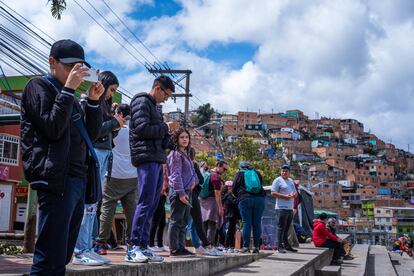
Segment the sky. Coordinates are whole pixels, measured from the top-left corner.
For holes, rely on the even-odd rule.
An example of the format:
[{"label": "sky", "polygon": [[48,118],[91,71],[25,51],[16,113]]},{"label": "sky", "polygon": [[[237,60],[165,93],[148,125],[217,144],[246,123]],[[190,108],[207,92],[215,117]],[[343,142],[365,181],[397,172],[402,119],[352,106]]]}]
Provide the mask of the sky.
[{"label": "sky", "polygon": [[[13,0],[2,0],[8,5],[55,39],[70,38],[78,42],[85,48],[87,58],[94,67],[113,71],[119,78],[122,86],[133,94],[143,91],[149,91],[153,78],[141,63],[158,61],[167,62],[170,68],[192,70],[190,88],[194,96],[189,103],[191,109],[208,102],[219,111],[229,113],[240,111],[283,112],[289,109],[300,109],[313,120],[317,115],[335,118],[352,118],[364,123],[365,130],[375,134],[386,142],[391,142],[404,149],[414,148],[414,107],[414,1],[408,0],[351,0],[347,1],[333,0],[263,0],[259,1],[241,0],[178,0],[174,1],[142,0],[75,0],[83,7],[129,50],[124,49],[103,30],[72,0],[67,0],[67,8],[60,21],[52,17],[46,0],[17,1]],[[183,109],[184,105],[182,98],[165,104],[164,111]],[[125,37],[127,42],[113,30],[108,22]],[[105,4],[112,8],[122,21],[118,20]],[[92,6],[103,15],[107,22],[94,11]],[[15,74],[6,67],[6,73]],[[145,49],[137,38],[145,44]]]}]

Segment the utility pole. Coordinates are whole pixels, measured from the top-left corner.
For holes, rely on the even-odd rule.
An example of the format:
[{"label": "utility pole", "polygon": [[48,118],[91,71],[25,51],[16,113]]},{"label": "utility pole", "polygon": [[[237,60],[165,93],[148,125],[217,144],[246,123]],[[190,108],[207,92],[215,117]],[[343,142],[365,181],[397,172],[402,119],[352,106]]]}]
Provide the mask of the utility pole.
[{"label": "utility pole", "polygon": [[[190,70],[184,70],[162,69],[156,69],[148,68],[148,71],[153,74],[181,74],[182,76],[177,80],[173,80],[176,85],[184,89],[185,93],[183,94],[173,93],[172,98],[183,97],[185,98],[184,115],[183,125],[186,127],[188,126],[189,106],[189,100],[192,96],[190,93],[190,74],[193,72]],[[179,82],[185,78],[186,82],[185,87],[183,87]]]}]

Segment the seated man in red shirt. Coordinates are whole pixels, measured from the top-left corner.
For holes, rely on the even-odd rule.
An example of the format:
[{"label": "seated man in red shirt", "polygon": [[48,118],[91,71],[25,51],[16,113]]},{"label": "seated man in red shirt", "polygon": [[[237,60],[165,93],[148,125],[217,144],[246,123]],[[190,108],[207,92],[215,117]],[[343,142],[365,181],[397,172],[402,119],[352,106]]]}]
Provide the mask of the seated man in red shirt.
[{"label": "seated man in red shirt", "polygon": [[315,246],[318,247],[323,247],[330,248],[334,249],[333,259],[332,260],[331,265],[340,265],[341,261],[340,259],[346,254],[343,247],[342,240],[333,234],[329,232],[326,228],[326,222],[328,218],[327,213],[322,213],[319,215],[319,219],[314,222],[314,226],[312,238]]}]

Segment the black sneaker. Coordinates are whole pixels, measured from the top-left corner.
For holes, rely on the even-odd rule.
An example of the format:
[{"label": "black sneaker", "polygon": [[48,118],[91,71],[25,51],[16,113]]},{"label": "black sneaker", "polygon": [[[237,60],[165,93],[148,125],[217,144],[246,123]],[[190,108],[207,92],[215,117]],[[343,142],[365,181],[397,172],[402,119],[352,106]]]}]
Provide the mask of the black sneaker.
[{"label": "black sneaker", "polygon": [[170,257],[192,257],[196,256],[195,254],[191,252],[186,249],[179,249],[177,250],[171,251],[170,253]]},{"label": "black sneaker", "polygon": [[353,260],[354,258],[354,257],[347,255],[343,257],[343,260]]},{"label": "black sneaker", "polygon": [[254,254],[259,254],[260,253],[259,250],[260,249],[254,248],[252,252]]},{"label": "black sneaker", "polygon": [[294,253],[298,252],[298,250],[293,248],[294,247],[286,247],[286,249],[285,247],[286,251],[293,252]]}]

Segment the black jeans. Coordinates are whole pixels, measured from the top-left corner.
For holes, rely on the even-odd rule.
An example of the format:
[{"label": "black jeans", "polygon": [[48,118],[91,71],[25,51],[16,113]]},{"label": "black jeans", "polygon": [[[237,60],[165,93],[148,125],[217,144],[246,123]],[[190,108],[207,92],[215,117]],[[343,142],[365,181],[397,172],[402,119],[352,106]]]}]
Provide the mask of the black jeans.
[{"label": "black jeans", "polygon": [[166,197],[165,195],[161,195],[157,208],[154,213],[151,225],[150,232],[150,239],[149,243],[150,247],[154,247],[155,235],[157,232],[157,241],[158,247],[163,247],[163,235],[164,229],[166,222],[166,218],[165,207]]},{"label": "black jeans", "polygon": [[84,202],[85,196],[86,178],[72,177],[68,175],[65,179],[65,189],[63,195],[54,194],[43,190],[38,190],[39,218],[39,229],[38,238],[36,242],[33,258],[33,263],[30,275],[65,275],[65,266],[71,259],[77,239],[84,212]]},{"label": "black jeans", "polygon": [[228,248],[234,248],[235,246],[235,239],[236,227],[238,222],[238,218],[236,217],[230,217],[232,218],[228,218],[228,227],[225,239],[225,247]]},{"label": "black jeans", "polygon": [[331,240],[327,239],[324,244],[319,247],[331,248],[334,249],[333,260],[337,260],[341,257],[345,256],[346,253],[343,247],[342,243],[340,243],[336,241]]},{"label": "black jeans", "polygon": [[[187,205],[181,202],[177,193],[170,187],[169,198],[171,205],[171,214],[168,232],[170,247],[170,252],[180,249],[184,249],[185,245],[186,229],[187,224],[190,214],[190,207]],[[185,191],[189,197],[191,202],[191,191]]]},{"label": "black jeans", "polygon": [[289,228],[292,222],[293,216],[293,211],[290,209],[279,209],[278,212],[279,217],[278,220],[278,248],[290,248],[291,246],[288,241],[288,238]]},{"label": "black jeans", "polygon": [[203,247],[209,246],[212,242],[208,240],[206,233],[206,231],[204,227],[202,217],[200,204],[198,196],[199,196],[199,192],[193,190],[193,194],[191,200],[192,207],[190,211],[191,216],[198,236],[201,241]]}]

